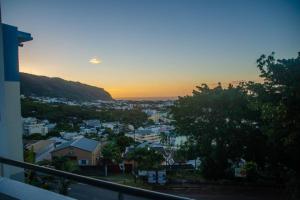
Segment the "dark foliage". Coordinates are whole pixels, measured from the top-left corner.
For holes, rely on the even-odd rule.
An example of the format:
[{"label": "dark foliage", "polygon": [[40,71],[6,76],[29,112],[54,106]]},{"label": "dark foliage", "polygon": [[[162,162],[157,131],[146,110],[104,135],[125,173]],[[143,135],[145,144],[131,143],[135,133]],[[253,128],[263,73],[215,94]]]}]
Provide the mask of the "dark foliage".
[{"label": "dark foliage", "polygon": [[220,83],[218,87],[212,89],[204,84],[196,89],[191,96],[181,97],[172,109],[176,127],[178,132],[188,136],[189,140],[187,144],[192,147],[196,146],[196,151],[198,155],[202,160],[202,167],[203,175],[209,178],[218,179],[227,177],[233,163],[237,162],[242,158],[248,162],[247,169],[252,181],[257,175],[256,171],[265,172],[281,181],[293,178],[290,174],[292,174],[299,178],[300,132],[300,53],[298,58],[275,60],[273,52],[269,57],[262,55],[257,61],[258,67],[261,73],[260,76],[265,81],[262,83],[252,83],[254,82],[240,83],[236,88],[229,84],[228,88],[223,89]]},{"label": "dark foliage", "polygon": [[75,123],[80,123],[84,120],[89,119],[98,119],[104,122],[118,121],[122,123],[135,125],[133,126],[138,127],[147,122],[147,115],[139,109],[127,110],[103,109],[105,110],[97,111],[92,108],[83,107],[79,106],[71,106],[63,104],[46,104],[32,101],[31,99],[25,99],[21,101],[22,105],[22,117],[35,117],[39,119],[47,119],[52,122],[57,122],[59,127],[63,127],[67,130],[72,131],[76,131],[76,127],[70,127],[69,122]]}]

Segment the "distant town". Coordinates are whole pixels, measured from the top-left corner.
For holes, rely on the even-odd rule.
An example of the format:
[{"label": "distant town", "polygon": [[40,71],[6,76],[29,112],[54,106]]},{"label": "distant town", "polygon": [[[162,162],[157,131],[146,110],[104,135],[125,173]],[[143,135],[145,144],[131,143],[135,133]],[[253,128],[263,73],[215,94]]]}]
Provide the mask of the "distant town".
[{"label": "distant town", "polygon": [[43,200],[126,200],[156,199],[169,200],[243,200],[296,200],[300,199],[300,37],[300,1],[291,0],[217,1],[198,0],[186,1],[125,1],[67,1],[40,1],[0,0],[0,199]]},{"label": "distant town", "polygon": [[[151,149],[160,156],[159,166],[176,165],[185,165],[192,169],[200,166],[200,160],[188,160],[176,162],[174,158],[175,151],[187,140],[186,137],[176,134],[170,113],[170,107],[174,104],[174,100],[146,101],[136,101],[122,100],[83,102],[72,101],[61,98],[26,96],[22,95],[23,133],[25,154],[31,151],[34,156],[34,162],[40,164],[47,163],[51,163],[55,157],[68,157],[76,161],[76,164],[84,169],[85,166],[92,166],[96,169],[109,160],[108,169],[103,169],[104,175],[107,175],[107,170],[116,172],[125,171],[130,171],[134,174],[147,177],[149,183],[153,183],[166,184],[166,170],[161,171],[153,179],[153,170],[156,167],[149,167],[150,171],[145,170],[134,171],[134,164],[133,160],[129,155],[137,149]],[[131,113],[138,112],[142,117],[117,120],[101,119],[92,116],[79,119],[77,112],[73,117],[71,109],[66,118],[47,118],[47,115],[51,115],[51,111],[43,116],[42,113],[43,107],[56,107],[61,106],[68,109],[82,108],[82,112],[88,110],[94,113],[100,113],[108,110],[113,114],[112,110],[120,113],[127,112]],[[114,155],[107,158],[104,151],[106,146],[108,146],[120,135],[128,140],[121,148],[118,155]],[[114,161],[114,156],[119,158],[118,162]],[[109,149],[110,153],[114,150]]]},{"label": "distant town", "polygon": [[[206,83],[196,87],[191,96],[180,97],[176,100],[159,100],[155,101],[147,100],[95,100],[91,101],[69,100],[65,98],[59,98],[36,96],[21,96],[21,103],[23,122],[24,161],[61,170],[128,185],[178,194],[176,188],[185,188],[192,184],[198,187],[200,184],[213,185],[248,184],[253,184],[259,188],[262,184],[273,188],[277,184],[282,184],[284,179],[291,181],[296,175],[298,154],[292,153],[298,151],[298,139],[299,103],[298,78],[299,74],[295,73],[288,82],[283,78],[279,84],[276,77],[287,77],[299,66],[300,54],[294,59],[275,60],[274,53],[267,57],[263,55],[257,60],[258,66],[264,79],[264,83],[242,82],[235,86],[231,84],[225,87],[220,83],[212,89]],[[53,180],[48,181],[47,177],[40,178],[41,175],[28,173],[27,180],[30,184],[36,185],[56,191],[62,194],[72,193],[74,187],[84,191],[86,188],[64,180],[55,180],[60,184],[53,184]],[[276,71],[277,68],[287,69],[292,71]],[[187,191],[184,195],[192,196],[191,192]],[[269,77],[269,74],[276,74],[276,76]],[[294,183],[291,188],[298,187]],[[235,186],[235,191],[240,189]]]}]

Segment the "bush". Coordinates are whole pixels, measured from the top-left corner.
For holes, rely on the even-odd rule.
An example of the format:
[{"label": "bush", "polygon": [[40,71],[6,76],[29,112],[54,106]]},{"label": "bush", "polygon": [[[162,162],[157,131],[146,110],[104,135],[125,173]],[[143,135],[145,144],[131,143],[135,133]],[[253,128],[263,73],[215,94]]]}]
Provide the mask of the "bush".
[{"label": "bush", "polygon": [[246,162],[245,166],[244,167],[246,171],[247,178],[249,181],[253,181],[257,180],[258,174],[257,168],[257,164],[255,162],[249,161],[251,162]]},{"label": "bush", "polygon": [[45,136],[42,135],[38,133],[36,133],[26,136],[24,134],[23,138],[25,139],[32,140],[41,140],[45,139]]},{"label": "bush", "polygon": [[220,179],[227,177],[226,170],[228,168],[228,164],[227,162],[217,161],[213,159],[209,158],[205,158],[207,159],[202,159],[201,168],[200,166],[201,174],[202,172],[204,178],[209,179],[217,180]]}]

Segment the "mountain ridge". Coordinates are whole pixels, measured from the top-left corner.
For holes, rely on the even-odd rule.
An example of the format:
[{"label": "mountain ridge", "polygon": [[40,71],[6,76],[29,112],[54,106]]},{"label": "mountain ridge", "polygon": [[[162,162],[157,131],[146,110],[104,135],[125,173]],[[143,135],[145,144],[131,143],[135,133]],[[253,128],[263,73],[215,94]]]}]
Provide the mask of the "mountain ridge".
[{"label": "mountain ridge", "polygon": [[20,73],[20,86],[21,94],[28,96],[44,96],[60,98],[65,98],[71,100],[82,101],[107,100],[113,100],[109,92],[105,91],[105,89],[76,81],[72,81],[63,79],[59,77],[50,77],[42,75],[37,75],[21,72]]}]

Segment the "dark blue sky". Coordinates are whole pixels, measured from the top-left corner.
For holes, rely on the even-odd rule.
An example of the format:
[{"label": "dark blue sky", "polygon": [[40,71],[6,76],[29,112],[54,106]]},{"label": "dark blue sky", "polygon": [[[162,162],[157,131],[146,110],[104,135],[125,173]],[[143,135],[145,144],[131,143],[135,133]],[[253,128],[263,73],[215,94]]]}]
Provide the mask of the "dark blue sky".
[{"label": "dark blue sky", "polygon": [[[2,0],[2,16],[5,23],[16,25],[22,30],[32,33],[34,40],[26,45],[21,52],[21,71],[52,76],[59,76],[67,79],[76,80],[103,87],[112,93],[113,97],[146,96],[171,96],[182,95],[190,93],[194,86],[205,82],[212,84],[221,81],[226,83],[241,80],[258,80],[258,72],[255,66],[255,60],[263,53],[268,54],[275,50],[277,57],[295,57],[300,49],[300,1],[278,0],[179,0],[109,0],[105,1],[91,0]],[[88,61],[93,58],[103,63],[93,65]]]}]

